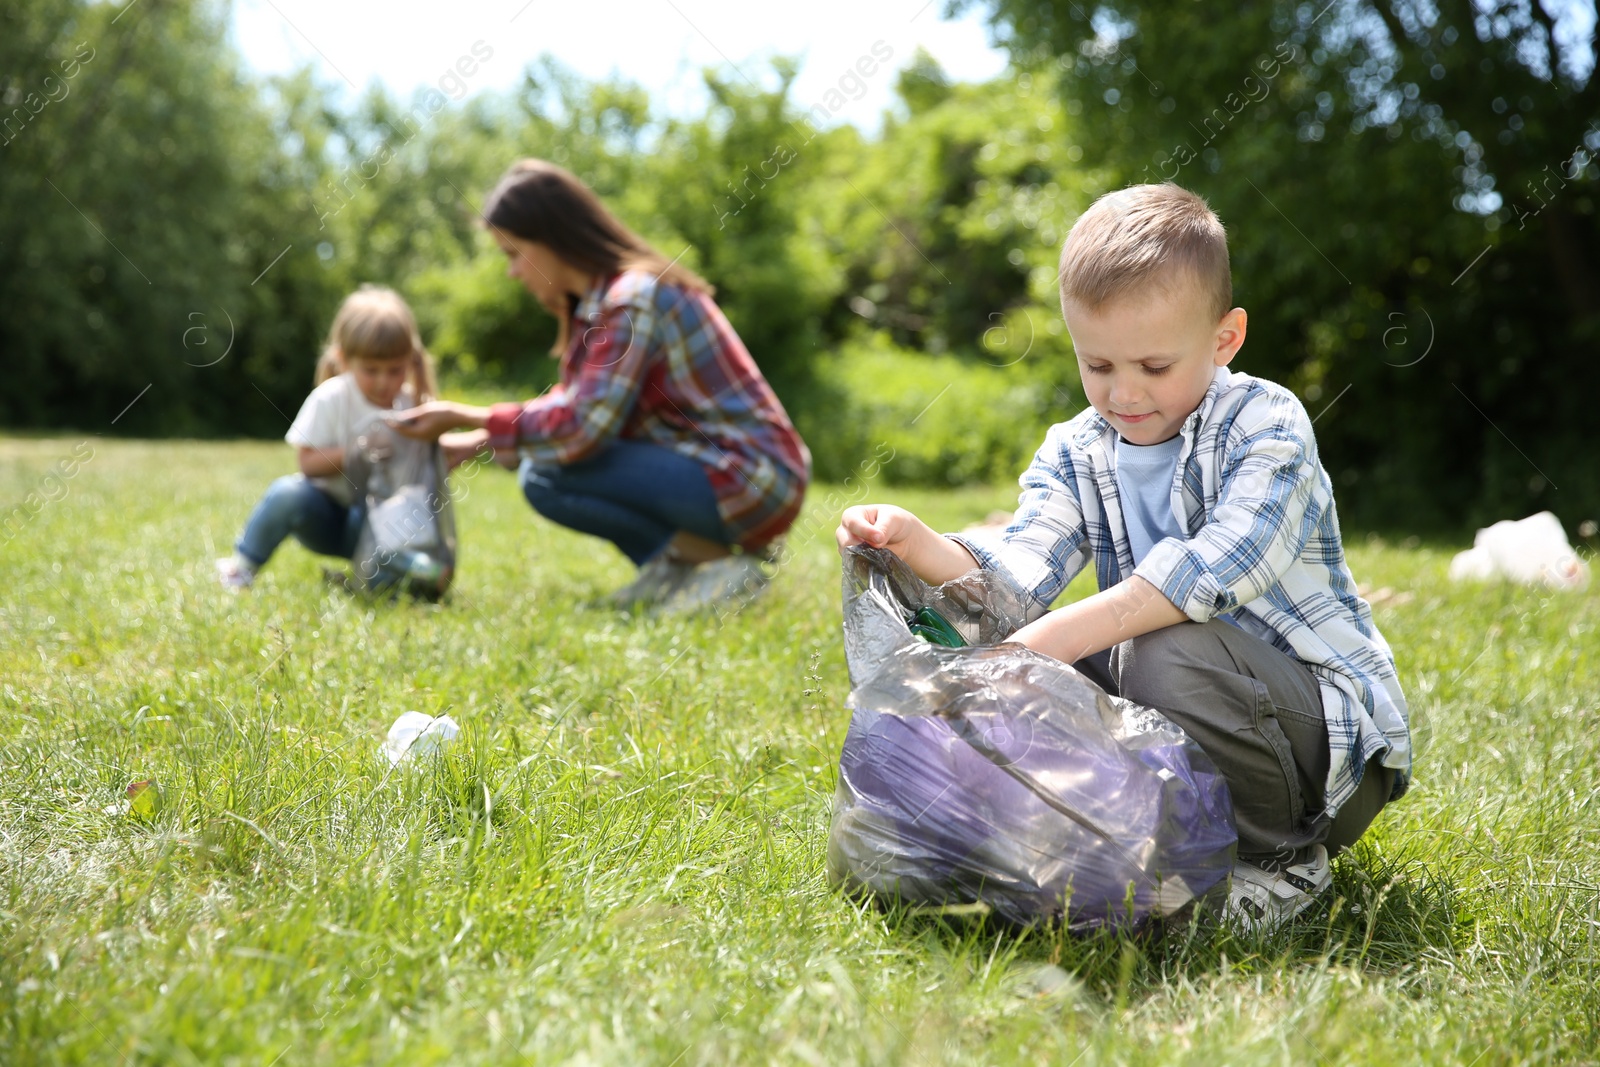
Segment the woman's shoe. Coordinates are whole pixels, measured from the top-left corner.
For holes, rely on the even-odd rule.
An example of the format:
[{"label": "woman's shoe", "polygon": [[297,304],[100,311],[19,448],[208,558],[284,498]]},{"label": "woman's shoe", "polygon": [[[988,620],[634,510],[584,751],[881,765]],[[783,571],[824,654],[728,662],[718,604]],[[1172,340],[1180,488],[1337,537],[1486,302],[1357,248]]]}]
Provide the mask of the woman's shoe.
[{"label": "woman's shoe", "polygon": [[652,558],[642,565],[633,581],[608,596],[607,602],[611,607],[627,610],[639,606],[650,606],[660,603],[676,589],[693,566],[670,558],[663,552]]},{"label": "woman's shoe", "polygon": [[737,554],[694,565],[682,581],[662,603],[663,610],[674,613],[687,613],[730,605],[741,607],[752,601],[763,592],[770,580],[768,570],[759,559],[749,554]]}]

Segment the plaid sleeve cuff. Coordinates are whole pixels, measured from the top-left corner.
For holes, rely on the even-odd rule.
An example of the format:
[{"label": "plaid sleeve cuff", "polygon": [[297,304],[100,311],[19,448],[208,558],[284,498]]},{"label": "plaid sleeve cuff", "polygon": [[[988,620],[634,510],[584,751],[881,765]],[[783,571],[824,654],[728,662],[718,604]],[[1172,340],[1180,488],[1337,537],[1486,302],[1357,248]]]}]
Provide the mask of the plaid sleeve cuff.
[{"label": "plaid sleeve cuff", "polygon": [[1202,555],[1187,542],[1170,536],[1156,544],[1134,570],[1135,575],[1148,581],[1191,620],[1203,623],[1240,606],[1236,594],[1222,583]]},{"label": "plaid sleeve cuff", "polygon": [[519,442],[519,421],[524,409],[522,404],[513,402],[493,404],[485,424],[489,434],[489,445],[495,449],[508,449],[515,448]]},{"label": "plaid sleeve cuff", "polygon": [[1005,570],[998,553],[993,545],[986,543],[987,539],[980,534],[964,533],[962,534],[944,534],[945,538],[965,548],[974,558],[981,569],[988,570]]},{"label": "plaid sleeve cuff", "polygon": [[[998,575],[1015,587],[1027,609],[1028,620],[1032,621],[1048,613],[1049,604],[1038,599],[1036,592],[1021,581],[1018,570],[1008,562],[1008,557],[1017,555],[1009,551],[1003,535],[987,534],[976,532],[965,532],[958,534],[944,534],[946,538],[966,548],[973,556],[981,569]],[[1034,563],[1023,554],[1013,562]]]}]

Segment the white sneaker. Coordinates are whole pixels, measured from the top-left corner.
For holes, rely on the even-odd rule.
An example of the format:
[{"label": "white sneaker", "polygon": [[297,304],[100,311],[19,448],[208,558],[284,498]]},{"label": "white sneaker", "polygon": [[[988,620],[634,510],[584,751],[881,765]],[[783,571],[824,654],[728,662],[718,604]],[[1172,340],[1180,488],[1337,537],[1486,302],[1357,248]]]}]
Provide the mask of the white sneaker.
[{"label": "white sneaker", "polygon": [[689,613],[735,602],[741,607],[756,598],[766,587],[770,579],[760,560],[749,554],[737,554],[695,565],[663,602],[663,610],[675,613]]},{"label": "white sneaker", "polygon": [[219,581],[225,589],[236,592],[251,588],[256,571],[236,555],[215,560],[215,567]]},{"label": "white sneaker", "polygon": [[643,564],[632,582],[610,594],[606,599],[610,606],[628,610],[636,605],[649,606],[660,602],[674,591],[692,569],[691,565],[670,558],[663,552]]},{"label": "white sneaker", "polygon": [[1331,864],[1325,847],[1319,844],[1310,859],[1275,872],[1266,871],[1252,864],[1240,863],[1235,864],[1227,901],[1223,908],[1224,919],[1241,932],[1259,935],[1270,935],[1312,906],[1332,884]]}]

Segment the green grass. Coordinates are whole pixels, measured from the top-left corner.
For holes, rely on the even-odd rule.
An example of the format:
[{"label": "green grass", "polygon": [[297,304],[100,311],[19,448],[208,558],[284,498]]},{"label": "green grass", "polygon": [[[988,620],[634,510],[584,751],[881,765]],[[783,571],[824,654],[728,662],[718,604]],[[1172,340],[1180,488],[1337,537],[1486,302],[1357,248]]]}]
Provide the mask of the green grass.
[{"label": "green grass", "polygon": [[[283,445],[146,444],[90,438],[94,456],[63,482],[44,476],[79,440],[0,440],[0,502],[48,494],[0,553],[0,1064],[538,1063],[1443,1063],[1593,1062],[1600,1031],[1599,597],[1447,584],[1449,548],[1354,541],[1351,563],[1362,582],[1404,593],[1376,607],[1416,711],[1421,752],[1416,785],[1336,867],[1335,904],[1266,944],[1188,926],[1155,937],[1012,935],[865,910],[829,891],[822,867],[838,749],[847,724],[832,522],[846,494],[817,489],[794,555],[769,594],[734,621],[634,619],[581,606],[630,576],[616,552],[533,517],[508,474],[488,469],[465,486],[461,577],[448,604],[362,604],[327,592],[309,553],[288,545],[248,595],[224,595],[211,574],[258,494],[290,461]],[[464,726],[464,740],[433,769],[387,775],[375,752],[389,723],[404,711],[449,712]],[[1001,488],[938,494],[894,491],[938,526],[958,526],[1013,498]],[[148,823],[105,812],[131,780],[157,778],[165,803]],[[1060,965],[1071,979],[1041,994],[1042,964]]]}]

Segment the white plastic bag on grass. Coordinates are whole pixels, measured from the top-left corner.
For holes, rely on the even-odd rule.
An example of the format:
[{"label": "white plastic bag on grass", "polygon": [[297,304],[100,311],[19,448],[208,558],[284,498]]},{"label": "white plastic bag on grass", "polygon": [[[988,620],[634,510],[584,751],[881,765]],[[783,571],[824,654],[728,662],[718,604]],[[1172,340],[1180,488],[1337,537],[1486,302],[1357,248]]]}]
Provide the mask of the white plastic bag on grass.
[{"label": "white plastic bag on grass", "polygon": [[402,714],[391,727],[380,751],[394,767],[418,757],[442,752],[460,735],[460,727],[448,714],[436,717],[413,711]]},{"label": "white plastic bag on grass", "polygon": [[1524,584],[1543,584],[1554,589],[1580,590],[1587,587],[1589,580],[1589,565],[1577,556],[1556,516],[1547,510],[1517,521],[1506,520],[1477,531],[1472,549],[1459,553],[1452,559],[1448,573],[1451,580],[1486,580],[1504,578]]}]

